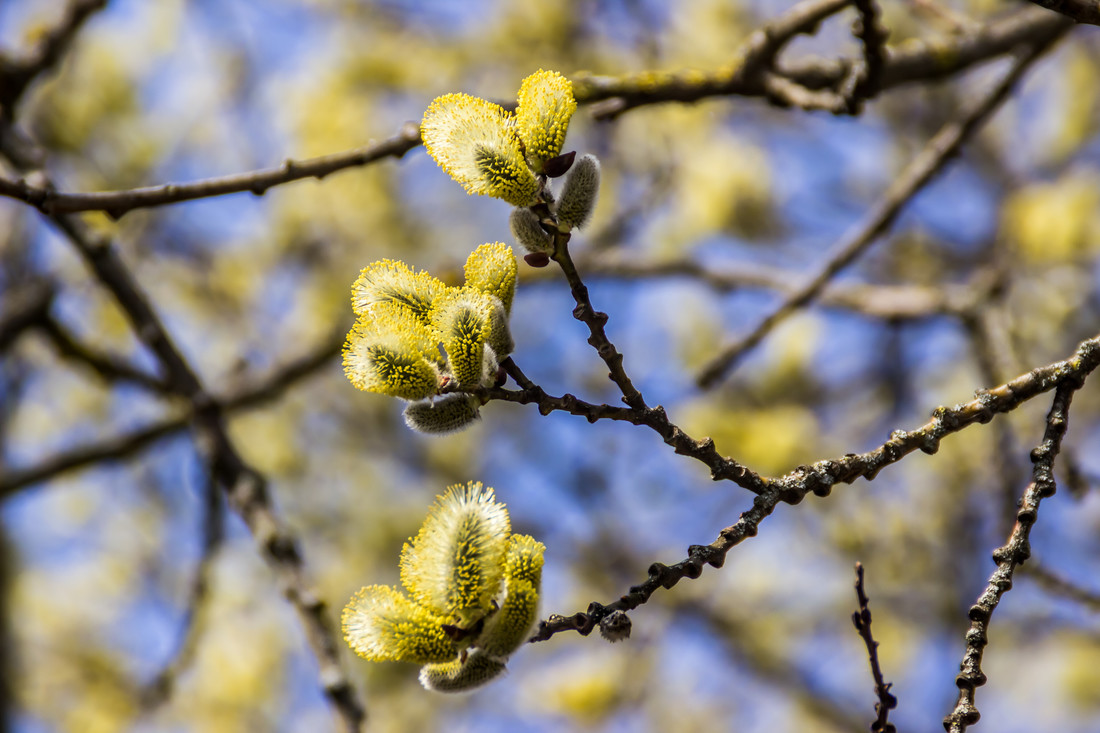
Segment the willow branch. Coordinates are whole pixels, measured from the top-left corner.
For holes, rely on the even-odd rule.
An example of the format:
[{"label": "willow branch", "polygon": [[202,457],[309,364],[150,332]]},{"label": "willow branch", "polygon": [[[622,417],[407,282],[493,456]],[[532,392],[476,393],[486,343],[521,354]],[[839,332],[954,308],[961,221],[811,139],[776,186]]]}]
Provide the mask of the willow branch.
[{"label": "willow branch", "polygon": [[988,627],[993,613],[1005,593],[1011,590],[1015,568],[1029,559],[1031,551],[1029,537],[1041,500],[1055,494],[1054,463],[1067,429],[1068,411],[1074,392],[1083,385],[1082,378],[1064,380],[1057,388],[1047,420],[1043,441],[1031,454],[1033,466],[1032,479],[1021,500],[1014,527],[1006,543],[992,554],[997,566],[990,578],[985,590],[968,612],[970,626],[966,634],[966,647],[955,682],[960,692],[954,710],[944,718],[944,728],[950,733],[961,733],[981,718],[975,703],[976,689],[988,680],[981,668],[984,649],[988,642]]},{"label": "willow branch", "polygon": [[605,333],[604,327],[608,319],[607,314],[595,310],[592,306],[587,288],[584,284],[568,251],[569,234],[557,234],[556,238],[555,251],[551,258],[560,266],[570,287],[571,293],[577,305],[573,312],[573,317],[588,326],[590,333],[589,342],[609,369],[609,377],[619,388],[622,393],[624,402],[633,409],[643,411],[647,409],[644,398],[634,386],[623,368],[623,356],[617,350]]},{"label": "willow branch", "polygon": [[863,219],[838,242],[825,262],[796,291],[781,302],[746,335],[726,346],[701,369],[695,380],[702,389],[713,387],[728,374],[740,358],[762,341],[778,324],[816,298],[832,278],[867,250],[892,223],[903,207],[938,173],[963,144],[1004,100],[1026,70],[1049,46],[1049,42],[1033,48],[1019,59],[1005,76],[984,98],[962,117],[945,125],[891,185]]},{"label": "willow branch", "polygon": [[395,136],[381,142],[348,151],[296,161],[289,159],[279,166],[248,172],[178,184],[170,184],[119,191],[84,193],[60,193],[51,188],[31,185],[24,179],[12,181],[0,178],[0,195],[16,198],[34,206],[47,215],[84,211],[101,210],[116,219],[135,209],[153,207],[247,191],[259,197],[274,186],[308,178],[321,179],[335,172],[349,168],[364,166],[388,158],[399,158],[421,143],[417,124],[409,123]]},{"label": "willow branch", "polygon": [[[848,5],[848,0],[814,1],[798,5],[781,18],[757,31],[741,49],[741,67],[705,73],[696,71],[679,73],[647,72],[617,76],[578,75],[573,78],[575,95],[581,104],[608,103],[592,108],[596,117],[617,115],[630,108],[665,102],[692,102],[714,96],[766,97],[770,90],[777,99],[794,94],[803,95],[800,101],[830,110],[844,105],[844,98],[835,92],[853,72],[849,60],[813,59],[779,65],[778,71],[765,71],[786,42],[795,34],[811,32],[822,19]],[[320,178],[346,168],[365,165],[387,158],[399,158],[419,144],[419,131],[412,123],[388,140],[358,149],[300,161],[288,160],[277,167],[194,181],[126,190],[86,193],[67,193],[23,179],[15,180],[0,178],[0,195],[24,201],[48,214],[101,210],[117,218],[135,209],[242,192],[263,193],[271,187],[305,178]],[[1007,18],[986,24],[974,33],[946,39],[907,43],[884,54],[878,86],[880,92],[908,83],[938,79],[953,75],[970,67],[1005,54],[1025,44],[1043,44],[1073,26],[1069,20],[1036,8],[1027,8]]]},{"label": "willow branch", "polygon": [[881,14],[874,0],[854,0],[854,4],[859,16],[853,27],[853,31],[863,47],[863,61],[860,66],[854,67],[850,82],[851,92],[845,95],[849,102],[848,112],[852,114],[858,113],[862,101],[873,97],[879,90],[885,62],[885,44],[888,34],[879,22]]},{"label": "willow branch", "polygon": [[45,282],[36,282],[23,285],[7,295],[3,304],[3,311],[0,315],[0,353],[6,350],[25,332],[40,326],[47,316],[55,295],[55,289],[52,284]]},{"label": "willow branch", "polygon": [[500,363],[504,370],[523,388],[519,391],[496,388],[474,390],[470,392],[486,400],[500,400],[523,404],[535,404],[543,416],[557,410],[584,417],[591,423],[604,419],[623,421],[648,427],[658,433],[667,444],[673,447],[675,453],[692,457],[709,467],[712,480],[728,480],[758,495],[766,491],[767,481],[758,474],[734,460],[719,454],[711,438],[695,440],[670,421],[663,407],[626,408],[602,404],[598,405],[583,401],[570,394],[559,397],[551,396],[528,379],[510,357]]},{"label": "willow branch", "polygon": [[[950,77],[972,66],[1011,52],[1017,48],[1048,43],[1073,25],[1070,20],[1033,8],[1025,8],[1010,16],[984,25],[972,33],[946,39],[910,42],[889,50],[884,56],[878,86],[880,92],[906,84]],[[594,109],[596,117],[612,117],[637,107],[670,102],[690,103],[717,96],[735,96],[764,97],[762,65],[744,66],[743,58],[752,56],[743,47],[741,65],[709,72],[692,71],[672,72],[649,71],[616,76],[578,75],[573,78],[575,93],[581,103],[605,102]],[[853,73],[853,62],[848,59],[826,59],[814,58],[790,62],[777,58],[775,72],[797,86],[809,90],[829,90],[837,94]]]},{"label": "willow branch", "polygon": [[109,382],[124,381],[139,385],[153,392],[169,392],[168,385],[162,380],[145,372],[113,354],[101,351],[82,343],[51,315],[47,312],[40,327],[61,356],[87,366],[103,379]]},{"label": "willow branch", "polygon": [[730,549],[757,534],[760,523],[782,502],[796,504],[809,493],[827,497],[834,485],[853,482],[859,478],[873,479],[882,468],[897,462],[915,450],[935,454],[942,438],[975,424],[989,422],[997,414],[1011,411],[1038,395],[1067,384],[1076,389],[1100,363],[1100,335],[1081,343],[1069,359],[1035,369],[997,387],[980,391],[974,400],[951,407],[937,407],[929,421],[914,431],[897,431],[879,448],[863,454],[851,454],[801,467],[779,478],[764,480],[764,489],[753,501],[752,508],[742,513],[737,522],[723,529],[711,544],[689,546],[687,558],[672,566],[654,562],[649,568],[647,579],[610,604],[591,603],[586,611],[567,616],[553,615],[540,622],[530,642],[545,641],[561,631],[572,630],[587,636],[605,616],[615,611],[630,611],[645,603],[659,588],[670,589],[684,578],[693,579],[700,576],[705,565],[721,568]]}]

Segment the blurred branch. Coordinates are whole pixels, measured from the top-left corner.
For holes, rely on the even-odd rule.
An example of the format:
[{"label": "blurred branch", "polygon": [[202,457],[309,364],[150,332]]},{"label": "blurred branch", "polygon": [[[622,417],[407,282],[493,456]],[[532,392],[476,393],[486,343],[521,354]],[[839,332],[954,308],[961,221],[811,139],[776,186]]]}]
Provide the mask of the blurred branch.
[{"label": "blurred branch", "polygon": [[51,315],[47,311],[42,318],[41,329],[55,347],[61,356],[85,364],[106,381],[128,381],[142,386],[154,392],[168,392],[168,386],[165,381],[149,374],[108,353],[97,351],[91,347],[81,343]]},{"label": "blurred branch", "polygon": [[47,215],[84,211],[101,210],[116,219],[133,210],[247,191],[260,196],[274,186],[307,178],[322,179],[332,173],[352,167],[364,166],[389,157],[399,158],[420,144],[419,129],[415,123],[407,123],[397,135],[381,142],[344,152],[295,161],[288,158],[281,166],[180,184],[170,184],[120,191],[85,193],[60,193],[47,186],[33,186],[24,179],[14,181],[0,178],[0,195],[18,199],[34,206]]},{"label": "blurred branch", "polygon": [[[753,34],[741,51],[742,67],[710,73],[688,72],[677,74],[650,72],[617,76],[579,75],[573,78],[575,95],[581,104],[613,100],[592,110],[596,117],[614,116],[634,107],[670,101],[693,102],[711,96],[771,96],[776,100],[839,111],[848,104],[836,91],[852,76],[852,64],[846,60],[805,60],[764,73],[788,40],[797,34],[812,32],[821,20],[849,5],[850,0],[808,0]],[[418,126],[410,122],[395,136],[380,143],[345,152],[298,161],[288,159],[281,166],[190,182],[108,192],[64,193],[37,181],[0,179],[0,195],[23,201],[49,215],[98,210],[117,218],[131,210],[247,191],[260,195],[273,186],[311,177],[318,179],[345,168],[365,165],[390,157],[399,158],[420,144]],[[943,78],[1027,44],[1045,44],[1072,26],[1070,21],[1035,8],[1027,8],[1011,16],[979,28],[975,33],[947,40],[908,43],[883,55],[877,90],[882,91],[905,83]],[[14,132],[6,129],[0,136],[14,136]]]},{"label": "blurred branch", "polygon": [[0,353],[8,349],[23,332],[39,326],[46,317],[55,295],[55,289],[52,284],[45,282],[33,282],[20,287],[6,296],[2,304],[3,311],[0,315]]},{"label": "blurred branch", "polygon": [[[163,438],[183,432],[188,429],[194,418],[192,414],[186,413],[178,416],[166,418],[147,426],[99,442],[58,453],[29,468],[10,470],[0,476],[0,500],[25,487],[46,481],[73,470],[83,468],[102,462],[128,458]],[[260,406],[280,397],[292,385],[330,363],[339,353],[344,340],[344,331],[342,330],[309,353],[273,370],[268,376],[251,380],[252,384],[233,394],[214,399],[225,415],[236,411]]]},{"label": "blurred branch", "polygon": [[[1035,369],[993,389],[980,391],[974,400],[948,408],[936,408],[930,421],[913,432],[895,431],[887,442],[875,450],[861,454],[848,453],[840,458],[820,461],[775,479],[763,479],[763,490],[754,499],[752,508],[742,513],[736,523],[723,529],[711,544],[689,546],[687,559],[671,566],[655,562],[649,567],[647,579],[610,604],[591,603],[586,611],[567,616],[553,615],[540,623],[530,642],[545,641],[560,631],[573,630],[587,636],[605,616],[614,611],[629,611],[645,603],[660,588],[670,589],[684,578],[693,579],[700,576],[704,565],[720,568],[732,547],[757,534],[759,525],[782,502],[798,504],[808,493],[827,497],[834,485],[853,482],[862,477],[872,481],[880,470],[919,449],[926,453],[936,453],[942,438],[978,422],[987,423],[998,413],[1009,412],[1039,394],[1069,385],[1075,390],[1100,363],[1100,335],[1080,344],[1075,354],[1068,359]],[[557,408],[539,403],[540,410]]]},{"label": "blurred branch", "polygon": [[851,91],[844,95],[848,102],[848,112],[855,115],[859,112],[862,101],[873,97],[879,90],[885,59],[885,43],[889,33],[879,24],[880,12],[874,0],[854,0],[854,4],[859,16],[853,27],[853,32],[862,44],[863,52],[863,65],[854,67],[850,79],[844,86],[851,86]]},{"label": "blurred branch", "polygon": [[869,608],[869,601],[864,588],[864,567],[859,561],[855,564],[856,578],[855,588],[860,609],[852,614],[852,619],[856,629],[866,646],[878,701],[875,706],[877,717],[870,727],[871,733],[895,733],[896,727],[888,721],[889,711],[897,707],[897,698],[889,691],[893,684],[885,682],[881,669],[877,651],[879,644],[874,640],[871,630],[872,617]]},{"label": "blurred branch", "polygon": [[[324,604],[309,587],[297,540],[276,516],[263,477],[243,460],[228,434],[223,408],[207,391],[201,380],[176,346],[154,310],[147,296],[109,238],[95,234],[79,217],[56,214],[48,217],[83,258],[99,283],[113,295],[128,319],[135,334],[161,364],[168,389],[189,401],[191,423],[198,439],[205,443],[210,454],[213,473],[231,505],[248,526],[264,558],[275,573],[281,589],[296,611],[318,666],[323,692],[349,732],[361,730],[365,720],[364,707],[341,666],[336,634]],[[18,149],[12,135],[0,139],[0,150],[13,164],[34,157]]]},{"label": "blurred branch", "polygon": [[56,292],[52,283],[38,282],[21,287],[5,304],[5,309],[0,321],[0,353],[9,347],[19,335],[28,330],[39,330],[48,338],[61,356],[85,364],[107,381],[130,381],[156,392],[168,391],[165,382],[144,372],[109,353],[99,351],[78,341],[50,312]]},{"label": "blurred branch", "polygon": [[993,558],[997,566],[990,578],[986,589],[969,611],[970,627],[965,636],[966,647],[960,667],[961,671],[955,681],[959,694],[955,708],[944,720],[944,728],[950,733],[961,733],[981,718],[975,704],[976,688],[988,681],[981,668],[984,649],[988,641],[988,623],[1002,596],[1011,589],[1014,570],[1030,557],[1029,533],[1036,520],[1040,501],[1055,494],[1054,463],[1067,429],[1068,412],[1074,392],[1083,386],[1083,375],[1076,375],[1058,385],[1046,423],[1043,441],[1031,454],[1033,465],[1032,479],[1021,500],[1015,526],[1006,544],[993,552]]},{"label": "blurred branch", "polygon": [[63,57],[86,20],[93,14],[106,6],[108,0],[73,0],[68,7],[64,16],[59,23],[44,34],[33,53],[23,59],[15,60],[0,55],[0,119],[12,120],[15,115],[15,108],[24,93],[37,78],[57,65]]},{"label": "blurred branch", "polygon": [[746,335],[726,346],[702,368],[695,380],[704,389],[712,387],[724,378],[742,356],[762,341],[774,327],[818,296],[830,280],[865,251],[892,223],[903,207],[930,181],[1007,96],[1026,70],[1056,40],[1052,38],[1044,43],[1033,47],[1018,59],[1012,68],[998,84],[965,115],[945,125],[889,187],[864,218],[833,247],[832,253],[812,276],[777,306]]},{"label": "blurred branch", "polygon": [[1070,18],[1078,23],[1100,25],[1100,5],[1094,0],[1030,0],[1035,4]]},{"label": "blurred branch", "polygon": [[[871,317],[892,321],[917,320],[940,316],[960,316],[969,312],[977,305],[986,301],[997,285],[997,275],[989,271],[980,271],[966,283],[936,287],[913,285],[881,285],[854,283],[826,286],[818,297],[822,305],[854,311]],[[647,261],[629,257],[600,257],[582,259],[581,264],[591,276],[618,278],[660,278],[683,277],[693,279],[722,292],[744,289],[774,290],[789,295],[796,293],[798,272],[746,263],[727,270],[714,269],[687,258]]]},{"label": "blurred branch", "polygon": [[1084,588],[1069,580],[1049,570],[1036,560],[1029,564],[1020,568],[1023,573],[1035,580],[1037,584],[1050,592],[1077,602],[1096,613],[1100,613],[1100,592]]},{"label": "blurred branch", "polygon": [[173,692],[179,675],[190,665],[194,657],[202,628],[200,617],[208,596],[210,579],[214,558],[223,541],[224,512],[216,481],[209,475],[204,487],[202,521],[202,551],[188,592],[178,645],[170,660],[146,686],[140,694],[143,709],[147,714],[167,701]]}]

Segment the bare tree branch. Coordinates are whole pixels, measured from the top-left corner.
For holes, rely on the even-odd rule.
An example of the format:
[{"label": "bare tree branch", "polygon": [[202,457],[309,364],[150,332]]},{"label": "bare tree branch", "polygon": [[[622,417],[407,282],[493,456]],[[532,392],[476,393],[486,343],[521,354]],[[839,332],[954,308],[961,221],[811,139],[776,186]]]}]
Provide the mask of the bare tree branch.
[{"label": "bare tree branch", "polygon": [[944,728],[950,733],[961,733],[981,718],[975,703],[976,688],[988,681],[981,668],[984,649],[988,641],[988,626],[994,611],[1005,593],[1011,590],[1014,570],[1031,556],[1029,533],[1036,520],[1039,505],[1043,499],[1054,495],[1056,488],[1053,472],[1055,460],[1068,426],[1068,412],[1074,392],[1083,385],[1082,377],[1075,375],[1058,385],[1047,420],[1043,441],[1031,454],[1033,465],[1032,479],[1021,500],[1014,527],[1006,543],[992,553],[996,566],[985,590],[968,612],[971,623],[966,635],[966,647],[956,682],[959,692],[955,708],[944,720]]},{"label": "bare tree branch", "polygon": [[885,63],[885,43],[889,33],[879,24],[881,14],[874,0],[855,0],[854,4],[859,16],[852,30],[863,46],[863,64],[855,68],[850,81],[851,92],[845,95],[849,102],[848,112],[853,115],[859,112],[861,102],[872,97],[878,92]]},{"label": "bare tree branch", "polygon": [[[670,589],[684,578],[693,579],[700,576],[704,565],[720,568],[732,547],[757,534],[759,525],[783,502],[795,504],[810,493],[827,497],[834,485],[853,482],[859,478],[873,479],[881,469],[898,461],[918,449],[926,453],[936,453],[941,439],[975,423],[990,421],[996,414],[1010,411],[1039,394],[1068,385],[1076,390],[1085,378],[1100,365],[1100,335],[1081,343],[1072,357],[1031,371],[990,390],[981,390],[974,400],[949,408],[941,407],[933,411],[932,419],[913,432],[895,431],[887,442],[875,450],[861,454],[851,454],[801,467],[777,479],[764,479],[766,488],[754,499],[752,508],[742,513],[736,523],[723,529],[711,544],[689,546],[687,559],[671,566],[656,562],[649,567],[647,580],[630,588],[628,592],[610,604],[591,603],[586,611],[567,616],[553,615],[539,624],[530,642],[545,641],[561,631],[572,630],[587,636],[605,616],[614,611],[629,611],[645,603],[660,588]],[[540,409],[559,409],[552,405],[539,403]],[[597,408],[588,419],[597,419],[601,408]]]},{"label": "bare tree branch", "polygon": [[4,310],[0,315],[0,353],[7,350],[24,332],[39,326],[47,316],[55,295],[55,287],[47,282],[34,282],[23,285],[7,296],[3,304]]},{"label": "bare tree branch", "polygon": [[0,178],[0,194],[24,201],[48,215],[82,211],[101,210],[116,219],[133,210],[234,193],[249,192],[259,196],[274,186],[307,178],[322,179],[332,173],[352,167],[364,166],[389,157],[400,158],[407,152],[420,144],[419,129],[415,123],[407,123],[397,135],[381,142],[344,152],[297,161],[288,159],[281,166],[182,184],[169,184],[122,191],[66,194],[57,192],[48,187],[32,186],[24,179],[13,181]]},{"label": "bare tree branch", "polygon": [[[885,54],[879,82],[880,92],[908,83],[949,77],[971,66],[1010,52],[1021,46],[1047,43],[1071,27],[1071,21],[1034,8],[1025,8],[1015,14],[977,29],[975,33],[944,40],[908,43]],[[693,71],[673,73],[651,71],[617,76],[578,75],[573,78],[576,96],[582,102],[612,101],[593,110],[597,117],[614,116],[634,107],[675,101],[692,102],[715,96],[762,96],[764,92],[757,69],[750,67],[751,75],[736,67],[708,73]],[[839,90],[852,73],[852,61],[813,59],[785,62],[777,59],[776,72],[806,90]],[[769,27],[789,28],[782,18]],[[809,2],[811,7],[826,7]]]},{"label": "bare tree branch", "polygon": [[623,357],[608,338],[604,329],[608,317],[606,313],[596,311],[592,306],[587,288],[583,283],[568,251],[569,234],[555,234],[555,251],[552,258],[561,268],[565,276],[577,306],[572,313],[574,317],[588,326],[590,333],[588,341],[609,368],[609,378],[621,389],[623,402],[633,409],[639,411],[648,410],[644,398],[633,384],[623,368]]},{"label": "bare tree branch", "polygon": [[726,346],[700,370],[696,380],[701,389],[712,387],[724,378],[742,356],[761,342],[774,327],[815,298],[833,277],[858,257],[887,230],[903,207],[926,185],[1000,104],[1030,66],[1050,45],[1054,39],[1035,47],[1019,59],[1001,81],[966,114],[944,126],[909,165],[892,183],[863,219],[833,247],[832,253],[812,276],[793,294],[784,299],[746,335]]},{"label": "bare tree branch", "polygon": [[[792,36],[813,31],[821,20],[848,5],[850,0],[808,0],[752,36],[742,49],[742,68],[711,73],[694,72],[678,74],[651,72],[613,77],[580,75],[573,78],[575,94],[580,103],[609,102],[592,108],[596,118],[618,115],[628,108],[671,101],[691,102],[712,96],[764,96],[771,93],[775,99],[815,109],[841,110],[847,102],[836,92],[852,74],[851,62],[817,59],[785,64],[779,72],[766,71]],[[419,130],[412,122],[391,139],[359,149],[299,161],[289,160],[277,167],[190,182],[116,191],[85,193],[63,193],[35,182],[0,178],[0,194],[31,204],[47,214],[100,210],[117,218],[135,209],[248,191],[260,195],[273,186],[306,178],[320,178],[349,167],[366,165],[390,157],[399,158],[419,144]],[[1008,18],[993,22],[971,34],[948,40],[908,44],[883,55],[878,91],[912,82],[943,78],[1027,44],[1045,43],[1073,25],[1067,20],[1034,8],[1027,8]]]},{"label": "bare tree branch", "polygon": [[102,352],[82,343],[51,315],[47,312],[43,318],[41,329],[62,357],[84,364],[106,381],[124,381],[139,385],[153,392],[162,393],[169,391],[167,382],[147,373],[110,353]]}]

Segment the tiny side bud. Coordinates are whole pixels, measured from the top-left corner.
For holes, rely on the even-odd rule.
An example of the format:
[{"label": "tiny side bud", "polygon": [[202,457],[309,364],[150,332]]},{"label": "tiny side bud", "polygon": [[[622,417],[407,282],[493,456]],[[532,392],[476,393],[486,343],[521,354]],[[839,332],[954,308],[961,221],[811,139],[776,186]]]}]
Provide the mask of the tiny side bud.
[{"label": "tiny side bud", "polygon": [[620,610],[616,610],[601,619],[599,623],[600,634],[607,641],[613,643],[629,638],[631,630],[631,621],[626,613]]}]

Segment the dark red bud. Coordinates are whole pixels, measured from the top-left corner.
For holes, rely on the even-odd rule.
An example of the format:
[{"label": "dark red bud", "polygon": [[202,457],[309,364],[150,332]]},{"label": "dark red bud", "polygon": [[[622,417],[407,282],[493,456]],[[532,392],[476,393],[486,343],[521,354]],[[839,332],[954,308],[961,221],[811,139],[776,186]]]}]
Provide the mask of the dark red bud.
[{"label": "dark red bud", "polygon": [[569,170],[573,163],[576,155],[576,151],[571,151],[545,161],[543,167],[543,172],[547,177],[554,178],[562,176]]},{"label": "dark red bud", "polygon": [[524,261],[532,267],[540,268],[545,267],[549,264],[550,258],[548,254],[543,252],[535,252],[524,255]]}]

